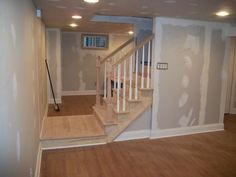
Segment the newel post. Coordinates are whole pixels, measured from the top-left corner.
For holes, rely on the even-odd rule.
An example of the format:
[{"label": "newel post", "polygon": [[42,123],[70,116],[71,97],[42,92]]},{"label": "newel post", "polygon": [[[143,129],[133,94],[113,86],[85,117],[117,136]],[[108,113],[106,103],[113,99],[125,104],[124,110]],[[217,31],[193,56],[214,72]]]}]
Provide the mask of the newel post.
[{"label": "newel post", "polygon": [[109,58],[107,61],[107,114],[106,116],[107,120],[106,120],[107,122],[112,121],[112,112],[113,114],[112,108],[112,104],[111,89],[112,89],[111,86],[112,69],[112,67],[111,61]]},{"label": "newel post", "polygon": [[96,106],[100,106],[101,105],[100,100],[100,74],[101,64],[100,59],[101,61],[100,55],[96,60]]}]

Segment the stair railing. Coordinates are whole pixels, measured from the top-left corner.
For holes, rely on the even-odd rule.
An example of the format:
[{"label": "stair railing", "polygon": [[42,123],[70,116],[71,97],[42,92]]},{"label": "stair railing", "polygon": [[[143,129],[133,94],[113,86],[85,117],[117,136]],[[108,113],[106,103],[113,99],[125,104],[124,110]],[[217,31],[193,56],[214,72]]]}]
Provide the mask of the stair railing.
[{"label": "stair railing", "polygon": [[[138,89],[150,89],[151,87],[150,81],[151,77],[151,68],[152,58],[151,60],[152,52],[152,42],[154,38],[154,34],[152,34],[135,47],[128,52],[121,58],[111,65],[114,72],[114,85],[113,89],[116,93],[116,97],[114,97],[114,101],[116,106],[115,110],[119,113],[126,112],[126,100],[135,101],[139,100],[139,95]],[[112,82],[109,79],[108,82]],[[145,70],[146,67],[146,72]]]},{"label": "stair railing", "polygon": [[104,64],[104,79],[103,83],[104,87],[104,98],[103,98],[106,103],[107,121],[111,118],[113,110],[118,113],[126,112],[127,108],[127,101],[139,101],[139,89],[151,89],[151,81],[152,49],[152,45],[154,37],[154,33],[145,39],[139,44],[136,46],[134,46],[134,39],[128,41],[113,52],[104,59],[98,58],[97,61],[97,89],[96,106],[100,106],[100,82],[99,78],[102,64]]},{"label": "stair railing", "polygon": [[97,59],[96,62],[96,106],[100,106],[101,105],[100,96],[100,86],[101,88],[100,79],[101,68],[104,64],[104,89],[104,94],[103,92],[104,98],[105,98],[110,95],[107,91],[108,90],[107,87],[109,87],[109,83],[107,81],[110,71],[109,71],[106,69],[112,66],[110,65],[126,54],[128,50],[130,50],[135,44],[135,38],[133,37],[127,41],[120,46],[109,54],[109,55],[102,59],[101,59],[100,55]]}]

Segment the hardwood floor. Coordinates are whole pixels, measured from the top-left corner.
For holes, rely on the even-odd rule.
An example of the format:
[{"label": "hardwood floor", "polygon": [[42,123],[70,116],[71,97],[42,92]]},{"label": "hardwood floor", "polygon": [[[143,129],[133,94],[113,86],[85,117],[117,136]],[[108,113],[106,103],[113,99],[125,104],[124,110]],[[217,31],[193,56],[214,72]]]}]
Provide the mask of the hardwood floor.
[{"label": "hardwood floor", "polygon": [[105,145],[66,149],[43,151],[41,170],[41,177],[236,177],[236,116],[228,115],[225,118],[225,131],[191,135],[185,136],[152,140],[147,139],[134,141],[118,142]]},{"label": "hardwood floor", "polygon": [[96,95],[86,95],[84,96],[62,96],[62,104],[59,104],[60,110],[60,112],[56,112],[55,113],[53,104],[50,104],[48,107],[48,116],[62,116],[81,115],[88,115],[93,113],[93,109],[92,108],[95,104],[96,99],[95,96]]}]

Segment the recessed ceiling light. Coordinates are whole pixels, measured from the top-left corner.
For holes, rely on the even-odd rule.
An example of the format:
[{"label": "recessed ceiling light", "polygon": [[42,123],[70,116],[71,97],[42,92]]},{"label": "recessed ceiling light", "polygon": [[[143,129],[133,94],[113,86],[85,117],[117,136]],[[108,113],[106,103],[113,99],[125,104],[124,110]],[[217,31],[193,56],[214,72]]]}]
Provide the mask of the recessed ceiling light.
[{"label": "recessed ceiling light", "polygon": [[77,27],[78,25],[74,23],[70,24],[71,27]]},{"label": "recessed ceiling light", "polygon": [[83,17],[79,15],[73,15],[72,18],[75,19],[81,19]]},{"label": "recessed ceiling light", "polygon": [[135,33],[132,31],[127,32],[131,35],[133,35]]},{"label": "recessed ceiling light", "polygon": [[220,11],[216,13],[217,16],[224,17],[229,15],[229,12],[225,11]]},{"label": "recessed ceiling light", "polygon": [[84,2],[91,3],[98,3],[100,1],[98,0],[84,0]]}]

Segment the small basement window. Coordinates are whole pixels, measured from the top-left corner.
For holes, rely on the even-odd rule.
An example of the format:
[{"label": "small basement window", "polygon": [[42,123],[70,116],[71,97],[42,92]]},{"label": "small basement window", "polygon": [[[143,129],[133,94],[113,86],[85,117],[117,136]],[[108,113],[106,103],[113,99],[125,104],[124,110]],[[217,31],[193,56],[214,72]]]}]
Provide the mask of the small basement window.
[{"label": "small basement window", "polygon": [[81,38],[82,40],[82,48],[85,49],[108,49],[108,35],[92,34],[82,34]]}]

